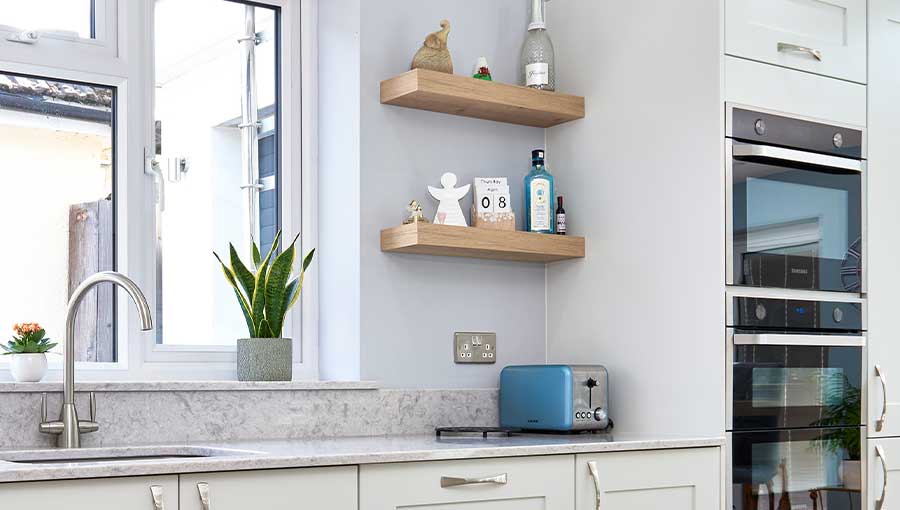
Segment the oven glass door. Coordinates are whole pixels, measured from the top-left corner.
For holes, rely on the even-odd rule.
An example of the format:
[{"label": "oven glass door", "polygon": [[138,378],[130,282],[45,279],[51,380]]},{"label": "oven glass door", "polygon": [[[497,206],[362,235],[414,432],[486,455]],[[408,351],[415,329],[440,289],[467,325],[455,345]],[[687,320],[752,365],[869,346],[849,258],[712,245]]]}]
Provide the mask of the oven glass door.
[{"label": "oven glass door", "polygon": [[[847,345],[774,345],[753,343],[758,338],[768,339],[772,337],[803,338],[796,335],[774,335],[736,330],[731,338],[733,357],[731,376],[732,396],[732,431],[757,429],[850,426],[861,426],[862,347]],[[842,337],[823,335],[824,339],[842,338],[862,342],[861,337]],[[811,336],[812,341],[821,337]]]},{"label": "oven glass door", "polygon": [[863,436],[861,427],[805,429],[734,433],[732,437],[732,507],[737,510],[800,509],[818,509],[841,510],[860,509],[863,480],[860,444]]},{"label": "oven glass door", "polygon": [[862,280],[862,162],[855,160],[728,141],[733,156],[730,165],[730,265],[729,284],[748,286],[852,292],[860,292]]}]

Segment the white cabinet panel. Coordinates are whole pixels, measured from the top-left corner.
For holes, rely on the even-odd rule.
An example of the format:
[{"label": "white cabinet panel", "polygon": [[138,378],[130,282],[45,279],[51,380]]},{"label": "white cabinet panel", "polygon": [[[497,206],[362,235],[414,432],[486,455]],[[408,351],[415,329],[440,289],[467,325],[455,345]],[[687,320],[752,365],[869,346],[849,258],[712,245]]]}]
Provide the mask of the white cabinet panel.
[{"label": "white cabinet panel", "polygon": [[[900,307],[900,199],[900,74],[898,59],[900,52],[900,0],[870,0],[869,110],[868,141],[868,285],[869,307],[868,313],[869,371],[868,430],[869,436],[900,436],[900,320],[897,315]],[[880,368],[884,377],[884,387],[875,372],[876,364]],[[886,410],[884,427],[878,431],[878,421]]]},{"label": "white cabinet panel", "polygon": [[[616,452],[576,456],[576,510],[659,510],[718,510],[720,506],[721,461],[719,448],[704,448],[699,449]],[[596,475],[592,474],[591,463],[595,463]]]},{"label": "white cabinet panel", "polygon": [[866,83],[866,0],[725,0],[725,50],[727,54],[862,83]]},{"label": "white cabinet panel", "polygon": [[[145,477],[15,483],[0,484],[0,508],[6,509],[37,510],[155,510],[178,510],[178,476],[172,475]],[[151,489],[155,485],[161,499],[162,507],[156,507]]]},{"label": "white cabinet panel", "polygon": [[[868,477],[868,491],[866,508],[870,510],[900,510],[900,438],[889,438],[887,439],[871,439],[867,441]],[[883,504],[879,503],[883,500]]]},{"label": "white cabinet panel", "polygon": [[725,101],[755,107],[832,122],[857,126],[866,126],[866,85],[825,78],[804,72],[726,56],[724,60],[725,74]]},{"label": "white cabinet panel", "polygon": [[[346,467],[290,469],[180,475],[180,510],[305,510],[309,509],[356,510],[358,505],[357,490],[357,466]],[[204,506],[200,488],[204,489],[209,506]]]},{"label": "white cabinet panel", "polygon": [[[360,466],[360,510],[412,509],[450,510],[572,510],[574,506],[573,482],[574,476],[574,456],[547,456],[543,457],[530,457],[406,463],[364,466]],[[462,479],[495,478],[496,483],[474,483],[442,488],[442,479],[448,477]]]}]

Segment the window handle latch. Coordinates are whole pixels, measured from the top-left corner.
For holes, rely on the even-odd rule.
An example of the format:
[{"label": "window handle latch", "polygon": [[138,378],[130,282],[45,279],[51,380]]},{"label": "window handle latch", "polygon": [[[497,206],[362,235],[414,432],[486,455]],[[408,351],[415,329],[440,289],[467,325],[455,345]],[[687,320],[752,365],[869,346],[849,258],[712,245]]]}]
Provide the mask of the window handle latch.
[{"label": "window handle latch", "polygon": [[145,162],[144,173],[152,177],[158,187],[156,195],[156,202],[158,203],[160,212],[165,209],[165,180],[159,161],[152,155],[147,155],[145,150]]},{"label": "window handle latch", "polygon": [[40,37],[39,31],[31,30],[25,30],[20,32],[11,34],[6,37],[7,41],[30,45],[37,43]]}]

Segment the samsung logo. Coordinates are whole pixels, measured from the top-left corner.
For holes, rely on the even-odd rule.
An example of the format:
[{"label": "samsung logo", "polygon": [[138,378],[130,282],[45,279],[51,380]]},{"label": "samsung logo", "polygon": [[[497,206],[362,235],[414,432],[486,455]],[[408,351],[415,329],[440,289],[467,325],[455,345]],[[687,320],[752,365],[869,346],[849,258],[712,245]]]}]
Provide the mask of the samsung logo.
[{"label": "samsung logo", "polygon": [[794,274],[798,274],[805,275],[809,273],[809,270],[805,268],[791,268],[791,273]]}]

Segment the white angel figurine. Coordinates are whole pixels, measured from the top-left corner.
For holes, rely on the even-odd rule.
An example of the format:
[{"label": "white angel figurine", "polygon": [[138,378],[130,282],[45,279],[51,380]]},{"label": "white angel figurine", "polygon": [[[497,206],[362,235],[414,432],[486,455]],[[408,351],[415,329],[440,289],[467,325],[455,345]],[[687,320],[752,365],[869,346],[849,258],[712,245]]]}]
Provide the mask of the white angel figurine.
[{"label": "white angel figurine", "polygon": [[469,192],[471,185],[469,184],[455,189],[457,181],[457,176],[450,172],[446,172],[441,177],[441,183],[444,188],[439,188],[428,186],[428,192],[440,202],[433,223],[438,224],[461,226],[468,226],[459,201]]}]

